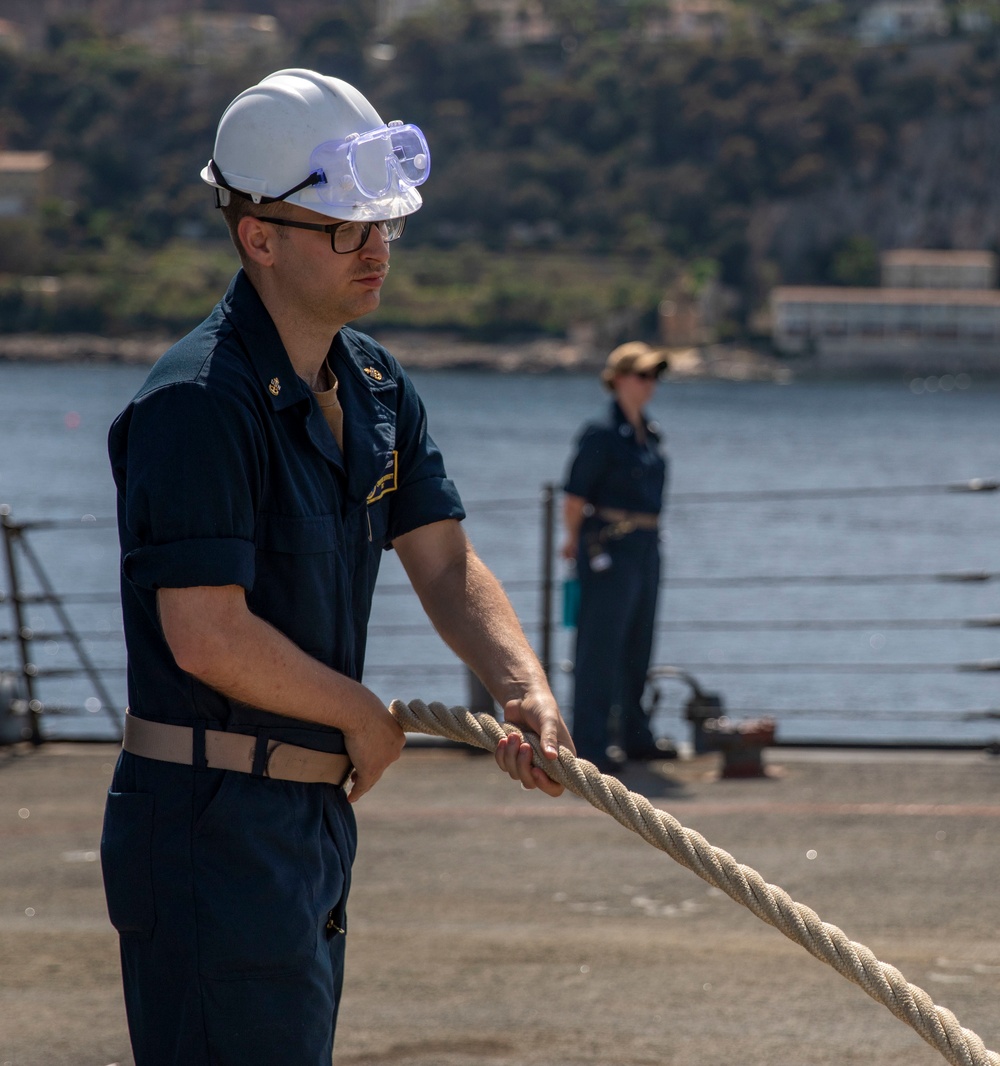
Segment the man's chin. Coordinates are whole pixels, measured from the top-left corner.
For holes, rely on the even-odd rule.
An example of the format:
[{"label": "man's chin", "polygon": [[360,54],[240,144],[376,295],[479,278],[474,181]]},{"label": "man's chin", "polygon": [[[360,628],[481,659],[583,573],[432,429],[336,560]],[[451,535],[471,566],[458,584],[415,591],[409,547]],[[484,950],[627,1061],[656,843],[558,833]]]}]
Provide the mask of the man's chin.
[{"label": "man's chin", "polygon": [[371,292],[366,301],[359,301],[354,313],[348,321],[351,322],[363,317],[377,310],[380,304],[380,293],[376,292]]}]

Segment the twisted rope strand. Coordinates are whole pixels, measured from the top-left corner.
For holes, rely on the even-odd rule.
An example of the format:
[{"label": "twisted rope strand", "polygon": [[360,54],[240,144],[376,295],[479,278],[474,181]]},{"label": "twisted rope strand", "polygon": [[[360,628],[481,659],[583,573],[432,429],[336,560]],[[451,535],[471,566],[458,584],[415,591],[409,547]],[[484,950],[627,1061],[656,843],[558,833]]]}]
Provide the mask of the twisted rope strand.
[{"label": "twisted rope strand", "polygon": [[713,886],[722,891],[862,989],[907,1024],[954,1066],[1000,1066],[1000,1055],[987,1049],[978,1034],[961,1026],[951,1010],[935,1005],[926,991],[908,982],[894,966],[880,962],[866,946],[851,941],[839,928],[823,921],[809,907],[795,902],[782,888],[767,883],[758,872],[737,862],[729,853],[708,843],[698,832],[687,829],[670,814],[653,807],[646,798],[629,790],[616,778],[601,774],[593,764],[562,748],[555,762],[543,756],[538,736],[498,722],[489,714],[474,714],[463,707],[446,708],[445,704],[395,701],[389,707],[404,730],[445,737],[492,751],[509,733],[520,733],[533,749],[533,764],[575,794],[601,810]]}]

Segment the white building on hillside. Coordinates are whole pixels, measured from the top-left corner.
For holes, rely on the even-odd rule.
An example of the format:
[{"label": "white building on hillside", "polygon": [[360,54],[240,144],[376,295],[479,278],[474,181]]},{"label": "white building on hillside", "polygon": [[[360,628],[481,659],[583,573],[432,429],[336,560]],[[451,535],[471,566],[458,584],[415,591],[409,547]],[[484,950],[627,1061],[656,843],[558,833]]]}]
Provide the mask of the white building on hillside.
[{"label": "white building on hillside", "polygon": [[899,369],[928,373],[959,370],[1000,371],[1000,290],[996,289],[997,259],[992,253],[901,250],[882,254],[882,288],[780,286],[771,292],[773,343],[781,354],[813,357],[818,367],[853,371]]},{"label": "white building on hillside", "polygon": [[925,38],[945,36],[949,30],[948,12],[941,0],[877,0],[857,17],[857,36],[862,45],[891,45],[903,41],[920,41]]},{"label": "white building on hillside", "polygon": [[994,289],[997,285],[997,258],[993,253],[985,251],[940,251],[917,249],[903,249],[884,252],[881,257],[881,284],[883,288],[972,289]]},{"label": "white building on hillside", "polygon": [[0,151],[0,217],[25,217],[35,213],[48,192],[47,173],[52,164],[52,155],[46,151]]},{"label": "white building on hillside", "polygon": [[947,35],[949,29],[948,12],[942,0],[877,0],[860,14],[857,25],[857,36],[862,44],[871,46]]}]

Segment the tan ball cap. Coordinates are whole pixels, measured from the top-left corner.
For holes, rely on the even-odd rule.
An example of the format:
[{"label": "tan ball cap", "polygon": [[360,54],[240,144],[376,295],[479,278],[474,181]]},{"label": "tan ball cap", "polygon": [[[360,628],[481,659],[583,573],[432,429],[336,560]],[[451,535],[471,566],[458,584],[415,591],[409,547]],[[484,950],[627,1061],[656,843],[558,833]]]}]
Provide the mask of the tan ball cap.
[{"label": "tan ball cap", "polygon": [[605,367],[601,373],[601,378],[605,385],[610,389],[616,375],[636,372],[640,373],[655,372],[659,375],[669,368],[669,362],[666,350],[653,347],[643,341],[635,341],[625,343],[615,348],[608,356]]}]

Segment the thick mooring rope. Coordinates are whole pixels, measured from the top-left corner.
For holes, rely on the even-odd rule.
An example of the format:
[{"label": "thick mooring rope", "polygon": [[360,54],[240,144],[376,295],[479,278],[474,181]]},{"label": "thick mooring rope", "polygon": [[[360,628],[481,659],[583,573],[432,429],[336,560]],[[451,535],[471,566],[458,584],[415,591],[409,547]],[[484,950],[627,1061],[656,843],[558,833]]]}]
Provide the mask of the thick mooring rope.
[{"label": "thick mooring rope", "polygon": [[655,808],[642,796],[627,789],[617,778],[601,774],[592,763],[578,758],[562,747],[557,761],[543,757],[537,736],[496,721],[490,714],[474,714],[463,707],[448,708],[441,703],[403,702],[396,700],[389,707],[405,731],[441,736],[494,752],[500,740],[513,731],[521,733],[534,749],[533,763],[578,796],[607,813],[710,884],[718,888],[865,991],[911,1027],[954,1066],[1000,1066],[1000,1055],[987,1049],[978,1034],[962,1027],[952,1012],[935,1004],[924,990],[907,982],[898,969],[879,961],[867,947],[850,940],[838,927],[821,921],[811,909],[792,900],[782,888],[766,883],[758,872],[735,861],[727,852],[708,843],[700,834],[684,827],[668,813]]}]

